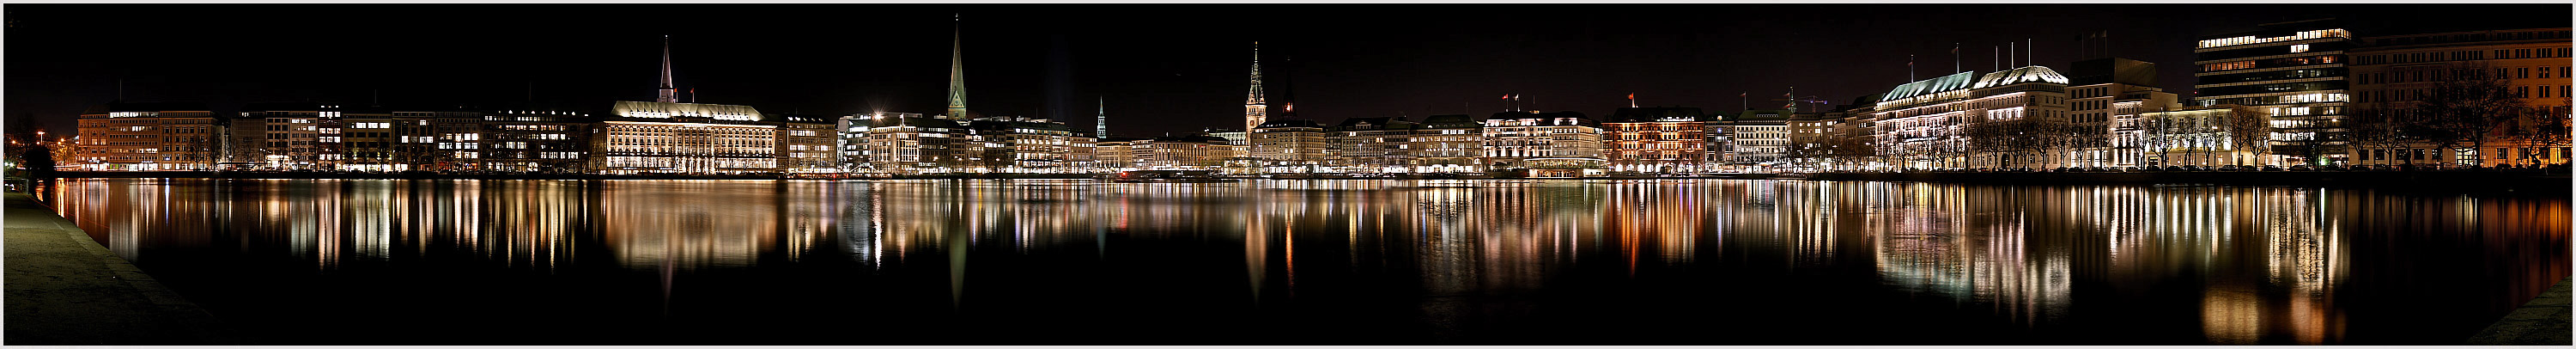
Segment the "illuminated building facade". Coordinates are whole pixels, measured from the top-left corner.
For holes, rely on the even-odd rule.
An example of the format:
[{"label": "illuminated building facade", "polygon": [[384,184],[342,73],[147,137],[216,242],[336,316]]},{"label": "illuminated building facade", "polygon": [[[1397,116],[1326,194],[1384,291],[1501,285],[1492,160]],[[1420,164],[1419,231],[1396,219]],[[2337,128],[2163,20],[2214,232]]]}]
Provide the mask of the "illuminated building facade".
[{"label": "illuminated building facade", "polygon": [[1365,117],[1361,118],[1350,118],[1328,129],[1325,136],[1325,148],[1330,157],[1326,162],[1330,172],[1349,173],[1399,173],[1410,169],[1411,159],[1408,153],[1412,146],[1413,130],[1420,125],[1400,117]]},{"label": "illuminated building facade", "polygon": [[1224,156],[1219,160],[1226,173],[1245,174],[1255,171],[1255,161],[1250,156],[1249,133],[1243,129],[1220,127],[1203,128],[1200,134],[1212,137],[1225,139],[1232,152]]},{"label": "illuminated building facade", "polygon": [[[2067,128],[2068,112],[2067,78],[2044,66],[2027,66],[1976,76],[1975,72],[1964,72],[1901,85],[1881,95],[1872,113],[1878,154],[1889,166],[1916,169],[1996,168],[2010,167],[2027,168],[2063,166],[2070,144],[2051,137],[2028,137],[2043,132],[2061,132]],[[2026,129],[1980,135],[1969,132],[1983,125],[2005,126],[2022,122]],[[1984,147],[1979,142],[2007,143],[2013,146]],[[1986,130],[2005,130],[2002,126]]]},{"label": "illuminated building facade", "polygon": [[[2182,107],[2175,110],[2143,113],[2137,120],[2142,129],[2147,164],[2158,166],[2192,166],[2261,165],[2268,164],[2263,148],[2271,142],[2255,142],[2261,146],[2247,148],[2234,141],[2238,137],[2268,137],[2272,131],[2267,127],[2255,127],[2252,132],[2240,132],[2248,128],[2228,127],[2240,118],[2266,118],[2258,108],[2230,105],[2205,107]],[[2258,126],[2271,123],[2258,121]]]},{"label": "illuminated building facade", "polygon": [[592,127],[598,124],[592,115],[575,111],[531,109],[505,109],[487,113],[480,124],[479,132],[450,132],[444,129],[437,136],[437,150],[454,153],[450,157],[456,159],[479,159],[479,171],[526,173],[589,173]]},{"label": "illuminated building facade", "polygon": [[2074,62],[2069,87],[2070,122],[2084,132],[2069,165],[2083,167],[2140,166],[2143,158],[2142,145],[2143,130],[2138,127],[2137,118],[2141,113],[2167,110],[2179,107],[2178,96],[2157,88],[2157,67],[2152,63],[2119,58],[2098,58]]},{"label": "illuminated building facade", "polygon": [[1077,169],[1072,164],[1072,155],[1076,141],[1089,142],[1089,138],[1075,133],[1070,126],[1050,119],[1002,116],[979,118],[969,122],[972,138],[982,144],[982,152],[974,155],[984,163],[1005,165],[991,171],[1019,173],[1075,173]]},{"label": "illuminated building facade", "polygon": [[1409,139],[1411,173],[1482,173],[1484,168],[1478,157],[1482,154],[1483,144],[1482,123],[1470,115],[1461,114],[1431,115],[1412,128]]},{"label": "illuminated building facade", "polygon": [[1483,121],[1485,163],[1493,170],[1526,170],[1529,177],[1554,178],[1603,176],[1608,165],[1602,154],[1601,129],[1598,122],[1571,111],[1547,112],[1499,112]]},{"label": "illuminated building facade", "polygon": [[782,173],[793,175],[809,174],[842,173],[836,153],[839,134],[834,130],[837,126],[836,120],[821,116],[792,114],[768,114],[767,118],[778,127],[775,153]]},{"label": "illuminated building facade", "polygon": [[[255,168],[278,170],[305,170],[328,169],[320,166],[324,160],[338,157],[337,152],[328,152],[322,145],[322,120],[338,120],[342,111],[336,106],[307,103],[258,103],[244,106],[239,113],[241,119],[259,120],[257,143],[241,144],[236,147],[260,149],[254,154],[239,154],[252,159]],[[237,128],[232,131],[239,134],[250,134],[250,129]],[[335,127],[331,136],[337,138]],[[242,140],[248,137],[235,137]]]},{"label": "illuminated building facade", "polygon": [[1249,133],[1250,155],[1263,173],[1314,173],[1323,164],[1326,156],[1325,127],[1310,120],[1296,119],[1271,120],[1255,128]]},{"label": "illuminated building facade", "polygon": [[189,171],[213,169],[218,151],[224,139],[211,111],[200,103],[109,103],[90,108],[79,116],[77,141],[79,152],[71,159],[71,167],[91,171]]},{"label": "illuminated building facade", "polygon": [[475,142],[480,139],[480,125],[488,112],[467,110],[423,111],[397,110],[390,112],[393,116],[392,129],[393,140],[390,144],[392,164],[388,166],[393,171],[466,171],[479,170],[481,163],[479,149],[470,148],[459,150],[457,145]]},{"label": "illuminated building facade", "polygon": [[1827,117],[1825,112],[1802,112],[1790,116],[1786,123],[1788,127],[1788,144],[1779,160],[1800,168],[1814,168],[1827,150],[1832,125],[1837,120]]},{"label": "illuminated building facade", "polygon": [[[2444,77],[2460,69],[2481,68],[2508,81],[2509,90],[2526,108],[2517,119],[2501,125],[2485,147],[2473,150],[2464,144],[2447,152],[2428,142],[2401,142],[2385,139],[2356,139],[2347,152],[2354,163],[2392,165],[2442,163],[2466,165],[2495,165],[2560,164],[2568,161],[2570,151],[2565,143],[2536,142],[2516,132],[2544,128],[2566,129],[2568,123],[2571,79],[2570,32],[2569,28],[2542,28],[2364,37],[2354,40],[2361,45],[2351,50],[2352,103],[2354,111],[2379,110],[2402,119],[2412,116],[2404,111],[2432,92]],[[2356,133],[2352,137],[2374,137]]]},{"label": "illuminated building facade", "polygon": [[1099,151],[1098,144],[1101,139],[1087,136],[1077,136],[1068,138],[1069,146],[1069,151],[1067,155],[1067,166],[1064,170],[1070,173],[1099,173],[1108,171],[1098,157]]},{"label": "illuminated building facade", "polygon": [[2192,106],[2238,105],[2255,107],[2275,117],[2272,151],[2290,163],[2325,164],[2348,162],[2344,108],[2350,99],[2346,50],[2352,47],[2351,35],[2334,19],[2263,24],[2260,31],[2203,37],[2193,48],[2199,68]]},{"label": "illuminated building facade", "polygon": [[1191,169],[1210,170],[1223,168],[1229,158],[1235,157],[1236,147],[1227,139],[1206,135],[1157,137],[1147,141],[1134,141],[1139,152],[1135,154],[1139,169]]},{"label": "illuminated building facade", "polygon": [[338,143],[340,160],[335,169],[345,171],[378,172],[404,170],[394,156],[393,111],[380,107],[362,107],[358,108],[345,108],[338,137],[326,137],[325,143]]},{"label": "illuminated building facade", "polygon": [[1706,117],[1701,109],[1690,107],[1627,107],[1617,109],[1602,125],[1604,153],[1609,163],[1609,171],[1651,174],[1682,174],[1701,173],[1708,160],[1704,124]]},{"label": "illuminated building facade", "polygon": [[[1827,114],[1833,120],[1827,125],[1831,127],[1824,164],[1826,168],[1834,170],[1870,170],[1883,169],[1886,165],[1878,155],[1876,146],[1875,123],[1870,103],[1856,103],[1851,105],[1839,106],[1837,111]],[[1858,101],[1871,101],[1877,99],[1877,95],[1859,97]]]},{"label": "illuminated building facade", "polygon": [[1137,153],[1140,145],[1150,144],[1151,139],[1128,137],[1105,137],[1098,140],[1093,148],[1092,156],[1097,163],[1099,168],[1104,171],[1120,171],[1138,169],[1140,162]]},{"label": "illuminated building facade", "polygon": [[1714,114],[1703,116],[1701,126],[1704,139],[1703,144],[1705,161],[1709,164],[1703,166],[1704,171],[1716,172],[1725,169],[1733,169],[1737,166],[1725,165],[1731,163],[1734,145],[1733,132],[1736,115]]},{"label": "illuminated building facade", "polygon": [[1757,165],[1770,166],[1780,164],[1787,153],[1791,142],[1788,122],[1794,110],[1745,110],[1731,122],[1730,133],[1731,150],[1726,163],[1742,165]]},{"label": "illuminated building facade", "polygon": [[922,118],[923,115],[916,113],[898,113],[877,112],[873,113],[852,114],[840,117],[835,120],[836,144],[837,153],[835,158],[839,165],[845,172],[858,173],[880,173],[872,163],[874,153],[871,144],[870,131],[879,124],[876,120],[890,118]]},{"label": "illuminated building facade", "polygon": [[592,141],[594,157],[591,169],[600,174],[752,174],[777,172],[777,125],[764,121],[761,112],[750,106],[685,103],[620,101],[613,105],[611,114],[600,121]]},{"label": "illuminated building facade", "polygon": [[1968,99],[1969,88],[1975,83],[1973,71],[1953,74],[1900,85],[1882,95],[1874,107],[1878,153],[1894,166],[1913,169],[1954,168],[1964,165],[1957,157],[1965,152],[1967,143],[1963,136],[1966,111],[1964,101]]},{"label": "illuminated building facade", "polygon": [[847,127],[843,128],[845,135],[845,163],[853,172],[895,174],[944,173],[965,165],[962,159],[951,154],[954,143],[963,143],[964,126],[953,120],[924,116],[914,113],[880,113],[844,117]]}]

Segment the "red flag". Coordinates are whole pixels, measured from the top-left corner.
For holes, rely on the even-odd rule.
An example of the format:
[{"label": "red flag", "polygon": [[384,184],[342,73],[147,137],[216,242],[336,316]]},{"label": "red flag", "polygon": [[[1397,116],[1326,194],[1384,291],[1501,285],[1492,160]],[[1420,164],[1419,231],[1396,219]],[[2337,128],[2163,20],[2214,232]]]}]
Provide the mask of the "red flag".
[{"label": "red flag", "polygon": [[1510,99],[1510,95],[1508,93],[1501,98],[1506,100]]},{"label": "red flag", "polygon": [[1634,99],[1634,94],[1632,93],[1627,96],[1628,99]]}]

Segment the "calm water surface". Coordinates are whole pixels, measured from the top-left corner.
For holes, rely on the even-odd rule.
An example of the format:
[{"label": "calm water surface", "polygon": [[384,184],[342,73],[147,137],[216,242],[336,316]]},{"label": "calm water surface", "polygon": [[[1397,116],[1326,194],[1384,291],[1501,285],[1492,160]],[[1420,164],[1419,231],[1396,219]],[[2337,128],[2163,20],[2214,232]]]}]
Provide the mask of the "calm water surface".
[{"label": "calm water surface", "polygon": [[1083,180],[812,181],[286,180],[97,179],[65,181],[50,195],[59,209],[111,249],[257,339],[282,344],[2456,344],[2569,274],[2569,197],[2565,194],[2472,194],[2285,187],[2163,186],[1980,186],[1922,183],[1701,180],[1609,181],[1258,181],[1235,183],[1108,183]]}]

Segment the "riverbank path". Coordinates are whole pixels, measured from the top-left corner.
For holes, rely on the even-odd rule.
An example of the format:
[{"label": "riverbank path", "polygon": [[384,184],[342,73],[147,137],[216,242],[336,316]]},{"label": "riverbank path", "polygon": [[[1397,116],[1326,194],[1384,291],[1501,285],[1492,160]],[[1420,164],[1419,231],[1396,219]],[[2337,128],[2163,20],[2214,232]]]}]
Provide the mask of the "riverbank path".
[{"label": "riverbank path", "polygon": [[2576,328],[2572,328],[2571,313],[2571,279],[2563,279],[2553,287],[2510,313],[2498,322],[2481,331],[2468,342],[2473,345],[2541,345],[2566,346],[2576,341]]},{"label": "riverbank path", "polygon": [[125,260],[113,254],[78,227],[26,193],[6,193],[5,236],[0,236],[0,254],[5,254],[5,278],[0,278],[6,317],[0,317],[0,345],[158,345],[243,344],[242,340],[213,316],[162,285]]}]

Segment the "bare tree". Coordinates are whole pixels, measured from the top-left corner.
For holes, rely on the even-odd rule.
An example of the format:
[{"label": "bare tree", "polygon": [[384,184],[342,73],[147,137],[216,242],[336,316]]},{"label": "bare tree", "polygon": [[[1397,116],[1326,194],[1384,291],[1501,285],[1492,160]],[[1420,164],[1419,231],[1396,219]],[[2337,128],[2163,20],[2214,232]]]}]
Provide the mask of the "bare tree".
[{"label": "bare tree", "polygon": [[[2513,92],[2509,79],[2501,74],[2492,74],[2485,64],[2470,63],[2449,71],[2436,71],[2439,78],[2411,108],[2417,118],[2412,135],[2440,145],[2445,151],[2466,144],[2472,149],[2483,149],[2486,144],[2498,138],[2500,126],[2516,119],[2525,108],[2520,96]],[[2489,154],[2473,150],[2476,155],[2471,159],[2482,164]]]},{"label": "bare tree", "polygon": [[[2251,107],[2233,105],[2230,109],[2229,117],[2220,126],[2230,134],[2226,140],[2233,149],[2249,152],[2258,158],[2268,154],[2270,149],[2269,142],[2271,131],[2269,114]],[[2244,165],[2241,157],[2230,156],[2236,159],[2235,165]]]},{"label": "bare tree", "polygon": [[1864,162],[1878,155],[1875,139],[1859,132],[1842,132],[1826,143],[1831,158],[1839,159],[1846,166],[1855,163]]},{"label": "bare tree", "polygon": [[[2407,126],[2403,123],[2407,120],[2396,117],[2395,110],[2372,107],[2355,109],[2348,113],[2345,120],[2347,140],[2350,147],[2355,150],[2356,156],[2365,159],[2374,151],[2386,151],[2409,143],[2406,132],[2402,132]],[[2401,159],[2411,162],[2411,158],[2399,154]]]},{"label": "bare tree", "polygon": [[2527,112],[2521,114],[2525,117],[2517,120],[2508,131],[2510,136],[2538,148],[2536,152],[2526,153],[2521,157],[2525,164],[2538,165],[2551,149],[2568,146],[2571,141],[2570,116],[2565,109],[2565,105],[2575,105],[2576,98],[2562,97],[2561,107],[2533,107]]}]

